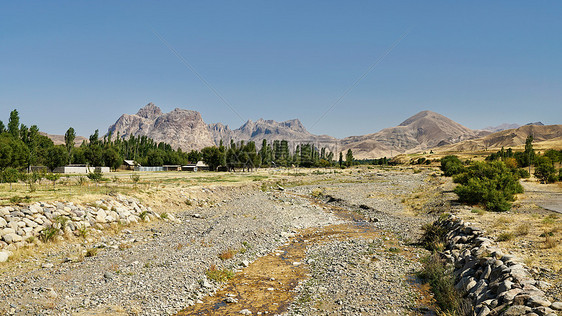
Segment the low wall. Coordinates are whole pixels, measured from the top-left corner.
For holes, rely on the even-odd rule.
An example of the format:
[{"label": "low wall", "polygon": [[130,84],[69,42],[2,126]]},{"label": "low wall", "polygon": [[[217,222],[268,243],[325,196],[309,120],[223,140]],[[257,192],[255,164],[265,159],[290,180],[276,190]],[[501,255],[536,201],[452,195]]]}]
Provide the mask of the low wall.
[{"label": "low wall", "polygon": [[[117,197],[94,202],[89,205],[77,205],[71,202],[36,203],[26,206],[9,206],[0,208],[0,262],[6,261],[13,251],[28,244],[30,239],[37,240],[43,230],[52,227],[60,229],[60,233],[72,233],[79,234],[80,230],[92,227],[103,229],[107,224],[116,223],[127,225],[141,221],[148,221],[161,217],[150,208],[144,206],[136,199],[118,195]],[[175,220],[170,213],[169,218]]]},{"label": "low wall", "polygon": [[441,252],[441,256],[454,266],[455,287],[471,300],[475,309],[475,315],[481,316],[490,315],[541,315],[556,316],[557,311],[562,311],[562,302],[552,302],[547,299],[543,291],[552,285],[545,282],[534,280],[525,265],[514,256],[502,253],[493,240],[486,238],[481,230],[451,215],[447,219],[439,221],[433,224],[448,229],[446,250]]}]

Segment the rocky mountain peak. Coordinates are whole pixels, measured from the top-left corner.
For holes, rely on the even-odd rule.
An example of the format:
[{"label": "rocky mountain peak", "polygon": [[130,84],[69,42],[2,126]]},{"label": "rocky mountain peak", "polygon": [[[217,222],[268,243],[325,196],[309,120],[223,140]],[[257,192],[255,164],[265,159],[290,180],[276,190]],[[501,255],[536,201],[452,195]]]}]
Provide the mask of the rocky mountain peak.
[{"label": "rocky mountain peak", "polygon": [[203,120],[199,112],[177,108],[168,113],[162,113],[161,109],[150,102],[149,104],[140,109],[135,115],[124,114],[118,119],[116,123],[109,127],[108,131],[112,132],[113,138],[119,133],[120,137],[127,139],[131,136],[146,136],[158,142],[164,142],[170,144],[174,149],[179,148],[185,151],[195,149],[199,150],[205,147],[214,145],[209,129]]},{"label": "rocky mountain peak", "polygon": [[151,102],[140,109],[139,109],[139,110],[136,115],[137,115],[143,118],[150,119],[154,119],[161,115],[162,115],[162,113],[161,109],[157,106],[156,106]]}]

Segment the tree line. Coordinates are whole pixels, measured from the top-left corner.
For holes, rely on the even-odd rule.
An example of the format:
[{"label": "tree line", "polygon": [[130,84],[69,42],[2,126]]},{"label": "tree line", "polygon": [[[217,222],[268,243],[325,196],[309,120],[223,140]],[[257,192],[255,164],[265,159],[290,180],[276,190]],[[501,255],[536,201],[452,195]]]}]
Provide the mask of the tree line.
[{"label": "tree line", "polygon": [[300,144],[291,150],[288,140],[276,140],[270,143],[264,139],[259,150],[254,142],[231,142],[226,147],[221,140],[219,146],[206,147],[199,151],[184,152],[179,148],[174,150],[169,144],[162,142],[158,143],[146,136],[130,136],[127,140],[118,133],[114,136],[110,133],[100,138],[98,129],[89,137],[89,141],[83,141],[79,146],[75,146],[76,134],[74,128],[70,127],[64,135],[65,145],[55,145],[51,139],[39,133],[39,129],[35,124],[28,128],[25,124],[21,123],[18,111],[12,110],[7,126],[0,120],[0,170],[13,169],[18,172],[29,171],[31,166],[45,166],[51,170],[70,164],[84,164],[94,166],[104,166],[116,169],[123,164],[123,160],[132,160],[141,165],[150,166],[173,165],[184,165],[202,160],[208,164],[211,170],[216,170],[220,165],[229,170],[243,169],[250,170],[260,167],[286,167],[290,166],[307,167],[351,166],[354,162],[353,153],[348,149],[344,161],[343,154],[339,152],[339,160],[335,160],[334,153],[323,147],[319,148],[313,144]]},{"label": "tree line", "polygon": [[543,154],[537,153],[535,151],[532,144],[534,139],[532,135],[530,135],[526,138],[525,149],[521,152],[514,152],[510,147],[506,150],[502,147],[499,151],[490,155],[485,159],[488,161],[503,161],[509,166],[523,168],[534,166],[534,174],[542,183],[552,183],[558,181],[562,181],[562,168],[556,169],[554,165],[562,163],[562,150],[547,149]]},{"label": "tree line", "polygon": [[338,161],[335,160],[334,153],[324,147],[318,147],[313,144],[307,143],[298,144],[294,149],[290,149],[288,140],[276,140],[269,142],[264,139],[259,150],[253,141],[243,142],[245,141],[236,142],[232,139],[229,145],[225,146],[221,139],[218,147],[209,147],[203,148],[199,153],[199,158],[209,165],[211,170],[215,170],[220,166],[224,166],[227,170],[232,171],[239,169],[251,171],[252,169],[262,167],[289,167],[291,166],[307,168],[312,167],[351,166],[354,162],[353,154],[351,150],[347,150],[345,161],[343,159],[343,154],[341,153]]}]

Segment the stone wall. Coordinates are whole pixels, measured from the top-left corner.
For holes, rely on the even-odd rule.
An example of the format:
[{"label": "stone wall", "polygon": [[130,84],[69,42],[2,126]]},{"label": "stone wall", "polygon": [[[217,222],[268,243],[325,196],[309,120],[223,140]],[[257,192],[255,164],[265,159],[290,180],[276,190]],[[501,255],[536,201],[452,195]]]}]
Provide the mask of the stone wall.
[{"label": "stone wall", "polygon": [[53,227],[60,230],[60,234],[67,233],[79,234],[81,230],[92,227],[102,229],[112,223],[127,225],[141,221],[148,221],[161,217],[149,207],[145,207],[136,199],[120,195],[105,200],[101,200],[85,205],[78,205],[71,202],[65,202],[43,203],[39,202],[24,206],[9,206],[0,208],[0,262],[6,261],[15,249],[28,245],[30,240],[38,240],[43,230]]},{"label": "stone wall", "polygon": [[448,262],[454,266],[455,287],[472,301],[475,311],[475,315],[481,316],[490,315],[544,315],[555,316],[562,308],[562,302],[552,302],[547,299],[544,290],[552,285],[545,282],[534,280],[525,265],[514,256],[502,253],[493,240],[486,238],[481,230],[451,215],[447,219],[439,221],[433,224],[448,229],[446,249],[441,254]]}]

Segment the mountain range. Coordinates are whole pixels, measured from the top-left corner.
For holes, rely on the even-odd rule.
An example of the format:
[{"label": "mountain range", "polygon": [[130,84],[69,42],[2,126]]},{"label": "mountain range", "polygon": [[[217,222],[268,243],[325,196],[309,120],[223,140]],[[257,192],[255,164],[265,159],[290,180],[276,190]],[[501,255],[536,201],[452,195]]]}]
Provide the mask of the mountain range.
[{"label": "mountain range", "polygon": [[319,147],[324,147],[333,152],[337,153],[351,149],[355,157],[360,159],[367,158],[390,157],[405,153],[421,152],[434,148],[480,148],[498,146],[509,146],[525,139],[529,132],[541,134],[537,139],[550,139],[562,136],[562,125],[543,126],[541,122],[531,123],[514,130],[515,125],[503,124],[497,127],[491,127],[481,130],[470,129],[440,114],[430,111],[422,111],[408,118],[397,126],[383,129],[375,133],[338,139],[327,135],[315,135],[309,132],[297,118],[282,122],[260,119],[254,122],[250,120],[237,129],[232,129],[221,123],[206,124],[199,112],[177,108],[168,113],[164,113],[156,105],[149,103],[134,114],[124,114],[107,130],[114,140],[116,137],[147,136],[158,142],[164,142],[186,151],[219,144],[221,140],[226,144],[231,141],[254,141],[260,148],[263,138],[270,142],[277,140],[287,140],[292,148],[301,143],[312,143]]}]

